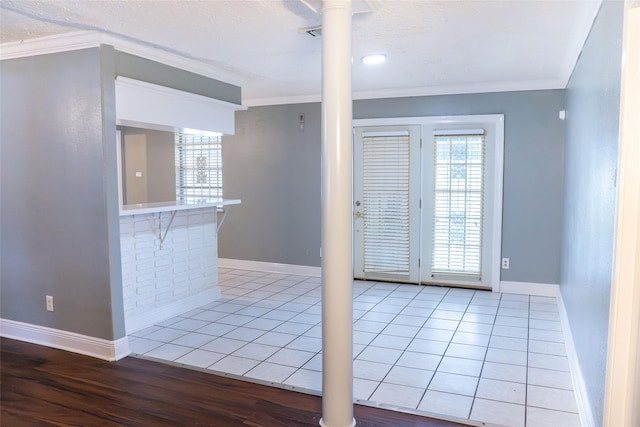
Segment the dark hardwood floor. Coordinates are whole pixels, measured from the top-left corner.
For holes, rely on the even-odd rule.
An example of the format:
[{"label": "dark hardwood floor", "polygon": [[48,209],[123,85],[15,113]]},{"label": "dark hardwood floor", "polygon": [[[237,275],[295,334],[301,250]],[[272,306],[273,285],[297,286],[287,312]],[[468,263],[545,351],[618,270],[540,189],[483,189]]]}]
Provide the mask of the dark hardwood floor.
[{"label": "dark hardwood floor", "polygon": [[[1,400],[0,422],[3,427],[26,426],[213,426],[219,427],[234,426],[278,427],[291,426],[318,426],[321,410],[321,397],[314,396],[237,380],[204,372],[131,357],[115,362],[108,362],[68,352],[2,338],[0,342],[0,386]],[[355,404],[354,411],[358,426],[429,427],[454,427],[460,424]]]}]

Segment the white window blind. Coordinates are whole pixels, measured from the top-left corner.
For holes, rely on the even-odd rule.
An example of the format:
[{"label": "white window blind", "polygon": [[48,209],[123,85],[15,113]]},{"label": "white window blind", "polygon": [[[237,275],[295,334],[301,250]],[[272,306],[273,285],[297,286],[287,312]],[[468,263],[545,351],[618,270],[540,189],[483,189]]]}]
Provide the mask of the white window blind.
[{"label": "white window blind", "polygon": [[365,272],[381,272],[403,274],[409,274],[409,232],[409,186],[410,144],[409,133],[404,130],[394,132],[363,132],[363,210],[364,244],[363,251]]},{"label": "white window blind", "polygon": [[483,129],[443,131],[434,131],[434,194],[432,274],[477,276],[480,280],[482,273],[482,245],[484,198],[485,138]]},{"label": "white window blind", "polygon": [[176,133],[175,138],[176,156],[176,200],[187,202],[196,202],[222,197],[222,161],[221,136],[210,136]]}]

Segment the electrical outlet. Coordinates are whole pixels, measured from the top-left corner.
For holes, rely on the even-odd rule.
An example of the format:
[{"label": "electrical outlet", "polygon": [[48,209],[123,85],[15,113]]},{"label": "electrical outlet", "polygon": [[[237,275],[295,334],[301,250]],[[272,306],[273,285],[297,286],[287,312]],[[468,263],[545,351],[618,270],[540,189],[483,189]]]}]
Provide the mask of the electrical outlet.
[{"label": "electrical outlet", "polygon": [[47,295],[46,298],[46,307],[47,311],[51,311],[52,312],[54,311],[54,307],[53,296]]},{"label": "electrical outlet", "polygon": [[510,263],[510,262],[509,258],[502,258],[502,269],[509,269]]}]

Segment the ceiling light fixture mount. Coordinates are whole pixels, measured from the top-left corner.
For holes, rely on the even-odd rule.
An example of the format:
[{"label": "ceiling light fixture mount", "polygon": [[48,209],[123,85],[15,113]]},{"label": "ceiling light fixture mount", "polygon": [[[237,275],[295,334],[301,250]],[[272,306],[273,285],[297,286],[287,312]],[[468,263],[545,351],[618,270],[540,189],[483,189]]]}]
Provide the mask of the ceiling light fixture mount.
[{"label": "ceiling light fixture mount", "polygon": [[370,55],[366,55],[361,58],[361,62],[366,65],[374,65],[384,63],[386,60],[386,55],[382,54],[368,54]]}]

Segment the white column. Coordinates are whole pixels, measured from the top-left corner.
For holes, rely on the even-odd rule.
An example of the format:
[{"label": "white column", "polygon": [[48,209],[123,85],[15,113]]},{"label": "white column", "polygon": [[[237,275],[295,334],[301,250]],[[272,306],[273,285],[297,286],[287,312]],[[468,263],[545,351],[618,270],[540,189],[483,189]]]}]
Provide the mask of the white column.
[{"label": "white column", "polygon": [[352,7],[351,0],[324,0],[322,10],[322,249],[322,300],[323,374],[322,415],[320,427],[350,427],[355,425],[353,414],[353,315],[352,291],[353,279],[352,255],[352,125],[351,52],[351,29]]}]

